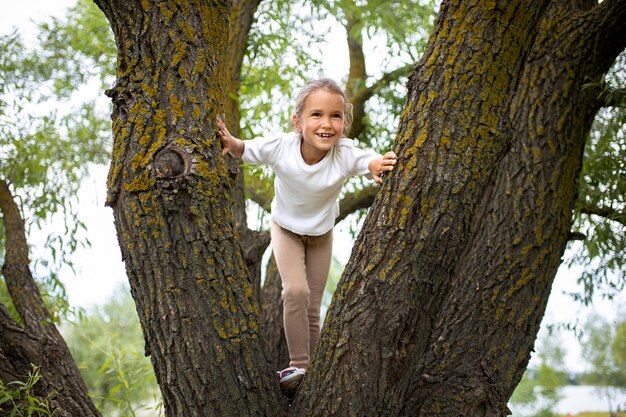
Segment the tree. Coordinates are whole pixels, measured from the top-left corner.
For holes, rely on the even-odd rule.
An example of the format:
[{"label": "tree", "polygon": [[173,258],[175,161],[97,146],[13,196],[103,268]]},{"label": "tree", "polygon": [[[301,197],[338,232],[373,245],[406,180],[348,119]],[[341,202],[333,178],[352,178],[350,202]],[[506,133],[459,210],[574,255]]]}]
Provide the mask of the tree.
[{"label": "tree", "polygon": [[126,287],[120,287],[112,297],[102,306],[97,306],[80,315],[73,323],[63,329],[64,336],[89,390],[90,395],[94,400],[99,411],[104,415],[136,415],[141,409],[154,410],[158,405],[158,389],[150,361],[144,354],[144,344],[140,326],[132,298]]},{"label": "tree", "polygon": [[564,365],[565,350],[559,334],[544,334],[540,341],[539,347],[537,351],[539,362],[536,369],[527,369],[511,398],[510,403],[522,406],[528,411],[533,410],[533,417],[554,416],[554,408],[562,398],[560,389],[567,384],[568,377]]},{"label": "tree", "polygon": [[602,392],[608,401],[609,411],[612,410],[612,400],[617,391],[626,388],[626,380],[624,372],[624,351],[626,320],[617,321],[613,323],[609,323],[600,316],[594,314],[589,317],[584,326],[581,344],[583,355],[591,366],[591,370],[583,376],[583,382],[598,386],[598,390]]},{"label": "tree", "polygon": [[[94,72],[106,82],[107,68],[111,67],[111,55],[107,41],[109,31],[100,24],[102,19],[87,2],[81,1],[72,10],[72,14],[66,23],[54,18],[51,23],[41,25],[48,37],[44,40],[44,46],[69,67],[78,67],[93,73],[93,62],[105,67],[104,71]],[[239,29],[247,28],[248,30],[232,31],[230,51],[244,51],[249,29],[252,22],[252,16],[259,2],[239,2],[231,11],[231,20],[241,22]],[[267,238],[262,238],[267,233],[252,233],[244,228],[239,228],[239,233],[245,244],[244,258],[252,272],[258,271],[258,264],[261,258],[261,251],[267,244]],[[352,89],[353,94],[365,92],[360,98],[361,106],[370,97],[387,86],[406,70],[402,70],[391,74],[386,74],[370,88],[363,83],[357,88]],[[74,74],[58,71],[58,80],[62,83],[85,79],[88,75],[79,70]],[[230,68],[237,79],[241,70],[242,53],[229,55]],[[355,208],[364,205],[359,200],[371,201],[372,192],[366,192],[349,198],[349,205]],[[248,85],[241,92],[234,88],[234,93],[228,96],[233,97],[235,93],[250,96],[250,86],[259,84],[247,77]],[[280,22],[283,16],[290,16],[283,6],[277,9],[278,15],[271,15],[275,22]],[[233,201],[243,201],[243,191],[238,192],[239,188],[234,186],[232,193]],[[292,38],[274,37],[284,48],[291,43]],[[362,54],[356,57],[357,64],[362,66]],[[290,84],[285,80],[282,84],[286,90]],[[362,129],[365,124],[357,117],[356,121],[360,124]],[[286,71],[274,71],[284,77]],[[275,56],[280,56],[282,52],[274,50]],[[399,33],[399,25],[395,25],[397,37]],[[242,217],[244,221],[238,224],[245,224],[245,210]],[[263,68],[263,75],[267,76],[267,68]],[[300,53],[298,60],[305,60]],[[238,114],[236,107],[231,114]],[[281,22],[284,28],[288,26],[285,22]],[[29,152],[20,152],[24,157]],[[69,184],[78,184],[77,179]],[[346,8],[352,4],[348,3],[342,7]],[[266,33],[262,37],[273,36]],[[236,203],[234,213],[238,213]],[[258,285],[259,279],[252,281]],[[83,36],[87,32],[91,36]],[[67,49],[62,46],[72,46]],[[63,257],[63,262],[68,260]],[[234,24],[231,28],[237,28]],[[78,32],[73,28],[79,28]],[[356,75],[365,74],[361,72]],[[76,54],[77,49],[80,53]]]},{"label": "tree", "polygon": [[597,81],[590,80],[585,88],[593,88],[600,91],[606,102],[612,105],[602,109],[597,114],[585,151],[584,161],[579,182],[580,186],[574,213],[574,230],[579,230],[589,237],[576,246],[575,254],[567,263],[585,267],[580,280],[584,285],[584,291],[576,297],[589,304],[595,291],[599,291],[602,296],[611,298],[625,287],[626,265],[623,261],[626,257],[626,215],[624,207],[626,193],[624,177],[626,170],[623,162],[626,158],[626,114],[623,96],[626,85],[626,54],[622,53],[618,58],[614,67],[603,80]]},{"label": "tree", "polygon": [[[36,54],[26,50],[18,36],[14,34],[0,38],[2,80],[0,87],[0,210],[2,216],[0,247],[5,250],[2,262],[2,302],[0,306],[0,379],[6,387],[30,374],[29,381],[38,381],[33,387],[33,393],[42,399],[50,398],[50,407],[60,416],[78,415],[89,416],[99,414],[87,396],[84,383],[65,343],[54,324],[59,319],[58,308],[48,308],[58,298],[54,292],[42,292],[33,277],[27,238],[27,229],[62,212],[67,239],[61,235],[49,237],[47,244],[55,262],[67,262],[67,256],[80,242],[79,233],[82,226],[79,220],[71,220],[79,181],[86,174],[89,162],[103,160],[107,156],[105,130],[92,105],[88,103],[65,114],[59,114],[55,111],[38,117],[36,105],[67,97],[81,84],[81,72],[69,73],[65,70],[71,61],[60,59],[52,53]],[[49,267],[50,281],[53,285],[57,283],[54,266]],[[8,404],[3,397],[0,410],[9,413]],[[30,373],[33,364],[39,369],[36,375]]]},{"label": "tree", "polygon": [[[382,186],[366,220],[330,310],[318,352],[291,413],[295,415],[506,415],[506,402],[526,366],[556,269],[568,240],[584,144],[596,111],[607,102],[597,89],[581,87],[603,76],[624,46],[626,4],[621,0],[597,2],[578,1],[444,2],[424,56],[412,72],[394,149],[404,160],[396,173]],[[214,116],[221,113],[230,2],[197,5],[182,1],[163,3],[97,1],[112,25],[118,49],[117,83],[111,90],[115,142],[108,188],[132,290],[168,415],[275,415],[284,404],[264,354],[256,302],[230,210],[230,179],[214,135]]]},{"label": "tree", "polygon": [[[393,177],[382,187],[364,225],[328,316],[322,341],[292,412],[296,415],[505,415],[507,400],[523,373],[569,233],[584,143],[596,111],[603,103],[597,91],[580,89],[586,80],[602,77],[624,46],[626,3],[618,0],[601,2],[444,2],[425,54],[411,76],[406,107],[400,122],[395,149],[404,162]],[[111,23],[118,47],[118,82],[109,92],[113,102],[114,155],[109,178],[109,203],[113,208],[131,286],[168,415],[271,415],[282,402],[264,356],[255,300],[234,232],[234,221],[227,207],[229,180],[214,133],[214,116],[221,113],[225,48],[228,37],[229,2],[195,6],[185,1],[159,4],[97,1]]]}]

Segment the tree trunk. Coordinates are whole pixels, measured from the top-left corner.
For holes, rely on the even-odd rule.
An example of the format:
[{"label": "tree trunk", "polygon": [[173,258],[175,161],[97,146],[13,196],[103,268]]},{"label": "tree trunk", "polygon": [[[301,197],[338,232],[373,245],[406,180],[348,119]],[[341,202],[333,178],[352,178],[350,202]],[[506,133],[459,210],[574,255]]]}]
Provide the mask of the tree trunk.
[{"label": "tree trunk", "polygon": [[[599,79],[608,69],[617,51],[596,50],[599,33],[612,23],[605,21],[608,11],[568,2],[554,2],[542,19],[533,49],[527,60],[511,109],[511,118],[515,131],[512,147],[500,164],[473,225],[473,232],[451,280],[451,290],[446,297],[424,361],[424,372],[430,379],[407,388],[413,395],[400,407],[399,415],[418,408],[423,415],[429,415],[436,409],[445,414],[469,414],[474,410],[485,410],[487,415],[505,415],[507,402],[526,369],[555,276],[568,239],[584,145],[600,103],[597,91],[580,88],[591,79]],[[551,103],[540,112],[532,113],[543,103]],[[453,346],[463,346],[463,356]],[[547,63],[542,57],[555,57]],[[569,16],[568,21],[563,23],[562,16]],[[622,22],[626,16],[622,7]]]},{"label": "tree trunk", "polygon": [[262,315],[267,343],[267,351],[274,369],[281,370],[289,366],[289,354],[284,331],[281,276],[278,271],[274,256],[272,255],[266,269],[265,280],[261,299]]},{"label": "tree trunk", "polygon": [[[0,306],[0,378],[5,384],[14,381],[24,381],[32,369],[31,364],[38,367],[41,378],[34,388],[33,394],[42,399],[49,397],[51,410],[58,416],[66,417],[81,416],[101,416],[87,394],[87,389],[77,367],[65,342],[55,325],[51,316],[45,305],[31,272],[24,223],[17,205],[6,182],[0,178],[0,207],[6,235],[6,251],[2,271],[10,296],[21,320],[18,324],[9,314],[4,305]],[[0,412],[9,414],[12,409],[5,409],[9,404],[0,405]]]},{"label": "tree trunk", "polygon": [[271,416],[283,400],[265,354],[260,328],[258,305],[242,255],[230,206],[230,180],[216,135],[215,120],[225,96],[224,79],[230,1],[197,4],[190,1],[162,2],[157,5],[144,1],[98,0],[98,4],[111,23],[118,47],[117,84],[108,93],[115,105],[112,116],[114,139],[113,160],[109,174],[107,204],[113,208],[118,237],[146,342],[146,351],[151,357],[168,416]]},{"label": "tree trunk", "polygon": [[[227,64],[226,65],[226,98],[224,104],[224,111],[225,121],[234,137],[241,137],[240,121],[241,117],[239,102],[236,98],[240,92],[242,68],[248,42],[250,30],[254,20],[254,16],[262,0],[233,0],[230,12],[230,19]],[[233,214],[239,236],[243,249],[243,257],[249,271],[252,280],[257,301],[260,302],[261,264],[263,255],[270,241],[269,232],[258,232],[248,229],[246,210],[245,175],[240,166],[242,161],[227,155],[226,159],[229,171],[233,180],[231,192]]]},{"label": "tree trunk", "polygon": [[[507,1],[444,1],[425,55],[411,76],[406,109],[402,116],[395,146],[400,162],[395,172],[385,181],[366,220],[327,317],[320,344],[290,416],[360,416],[447,415],[505,416],[507,401],[527,363],[568,232],[583,143],[597,105],[593,95],[580,91],[586,76],[601,76],[625,44],[626,0],[606,0],[599,5],[584,1],[513,0]],[[214,116],[220,113],[227,40],[228,2],[200,6],[183,1],[159,3],[97,0],[114,28],[119,54],[118,83],[109,93],[113,100],[114,156],[109,177],[108,204],[112,206],[130,281],[168,416],[198,416],[281,415],[285,409],[259,328],[258,308],[239,245],[230,205],[231,182],[215,136]]]},{"label": "tree trunk", "polygon": [[460,415],[507,416],[507,401],[525,369],[568,234],[583,146],[598,104],[591,92],[580,92],[587,77],[600,77],[624,45],[626,1],[613,1],[592,8],[590,2],[553,2],[548,9],[543,2],[509,2],[502,8],[477,7],[469,3],[444,3],[426,54],[409,82],[409,100],[400,127],[397,144],[400,166],[382,190],[368,216],[330,310],[320,346],[295,408],[300,415],[456,416]]}]

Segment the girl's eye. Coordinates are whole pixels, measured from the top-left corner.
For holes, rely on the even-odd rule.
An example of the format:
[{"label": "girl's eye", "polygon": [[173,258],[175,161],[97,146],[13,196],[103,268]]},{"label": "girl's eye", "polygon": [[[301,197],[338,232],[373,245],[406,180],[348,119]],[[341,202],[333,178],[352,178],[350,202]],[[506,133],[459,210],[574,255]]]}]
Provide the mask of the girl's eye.
[{"label": "girl's eye", "polygon": [[336,114],[332,116],[334,117],[332,118],[338,119],[342,119],[342,115],[340,114]]},{"label": "girl's eye", "polygon": [[313,117],[319,117],[320,115],[320,113],[315,112],[310,115]]}]

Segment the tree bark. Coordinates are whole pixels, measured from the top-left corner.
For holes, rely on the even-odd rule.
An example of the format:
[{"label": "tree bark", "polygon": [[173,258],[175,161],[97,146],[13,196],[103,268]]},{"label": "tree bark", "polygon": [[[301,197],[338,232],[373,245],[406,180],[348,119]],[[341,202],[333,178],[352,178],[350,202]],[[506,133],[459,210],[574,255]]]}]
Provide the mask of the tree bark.
[{"label": "tree bark", "polygon": [[228,1],[194,9],[185,0],[158,4],[99,0],[113,27],[120,52],[118,82],[109,93],[113,99],[114,159],[110,170],[108,203],[112,206],[131,285],[168,416],[222,415],[375,416],[505,416],[507,401],[527,363],[559,260],[568,235],[582,148],[600,99],[580,91],[586,76],[601,76],[624,45],[625,0],[576,2],[536,0],[444,2],[425,55],[410,77],[406,110],[402,114],[395,149],[401,163],[383,185],[364,224],[329,311],[320,343],[295,404],[288,410],[279,392],[259,328],[258,308],[236,236],[236,221],[230,213],[230,181],[215,135],[214,116],[220,112],[227,38]]},{"label": "tree bark", "polygon": [[[262,0],[233,0],[231,5],[226,73],[226,99],[224,103],[224,111],[225,121],[234,137],[241,137],[240,121],[241,117],[239,102],[237,98],[240,94],[242,68],[251,28],[254,21],[254,16]],[[270,239],[268,232],[258,232],[248,229],[247,222],[246,207],[245,176],[239,159],[227,155],[226,159],[229,171],[233,180],[231,192],[233,213],[241,243],[244,249],[243,256],[252,280],[257,301],[260,302],[261,266],[262,257],[269,243]]]},{"label": "tree bark", "polygon": [[216,134],[215,118],[225,97],[224,82],[228,40],[230,1],[206,2],[179,1],[154,4],[142,1],[96,0],[111,23],[119,52],[116,86],[108,92],[114,103],[112,118],[114,138],[113,158],[109,174],[107,204],[113,208],[118,237],[146,342],[146,351],[151,357],[168,416],[272,416],[283,400],[264,351],[264,342],[260,331],[259,308],[236,235],[236,226],[229,203],[231,183]]},{"label": "tree bark", "polygon": [[428,379],[423,359],[439,318],[442,305],[451,288],[451,278],[471,232],[471,226],[494,169],[511,144],[513,134],[508,112],[525,59],[533,43],[536,25],[545,8],[544,1],[512,1],[502,7],[492,2],[488,8],[483,2],[449,2],[443,4],[426,52],[410,79],[407,106],[401,119],[395,147],[400,163],[396,172],[384,183],[366,220],[328,314],[321,342],[296,405],[299,415],[394,415],[412,394],[406,386]]},{"label": "tree bark", "polygon": [[274,369],[281,370],[289,366],[289,354],[284,331],[283,315],[282,290],[281,278],[278,271],[274,256],[272,255],[266,268],[266,277],[262,295],[262,314],[267,343],[267,351]]},{"label": "tree bark", "polygon": [[[34,388],[34,394],[41,399],[50,398],[50,408],[59,416],[65,417],[80,416],[101,416],[87,394],[87,389],[78,369],[64,340],[58,331],[45,304],[30,270],[30,266],[24,222],[7,183],[0,178],[0,210],[4,224],[6,248],[2,273],[12,300],[21,322],[17,323],[9,314],[4,305],[0,306],[0,379],[5,383],[16,381],[24,381],[32,369],[31,364],[38,367],[41,378]],[[7,416],[11,410],[0,407],[0,412],[5,412]]]},{"label": "tree bark", "polygon": [[[355,244],[357,249],[338,288],[318,352],[295,410],[304,415],[456,416],[460,415],[507,416],[507,403],[527,364],[569,231],[583,147],[600,99],[581,88],[588,76],[595,79],[605,73],[625,45],[624,0],[600,4],[563,2],[524,4],[510,1],[504,8],[486,10],[485,20],[472,12],[473,6],[444,4],[430,46],[409,85],[408,116],[401,120],[398,145],[401,165],[377,199]],[[474,29],[485,34],[483,46],[473,47]],[[449,77],[446,68],[456,68],[454,79]],[[456,59],[460,57],[464,71],[460,71]],[[600,40],[612,32],[613,39]],[[473,49],[474,57],[463,55]],[[505,101],[492,100],[496,94]]]},{"label": "tree bark", "polygon": [[[511,118],[515,131],[512,148],[500,163],[473,226],[473,231],[451,279],[451,289],[444,300],[424,361],[424,380],[406,388],[412,395],[399,409],[398,416],[419,410],[422,416],[436,412],[448,415],[483,412],[487,415],[506,415],[508,401],[526,369],[555,276],[568,239],[585,141],[595,114],[601,104],[596,94],[580,88],[589,78],[596,79],[609,69],[605,54],[600,58],[594,51],[600,26],[588,8],[569,2],[554,2],[542,18],[534,47],[527,60],[511,109]],[[552,103],[539,113],[532,114],[542,103]],[[463,346],[462,356],[454,346]],[[547,62],[541,57],[555,57]]]}]

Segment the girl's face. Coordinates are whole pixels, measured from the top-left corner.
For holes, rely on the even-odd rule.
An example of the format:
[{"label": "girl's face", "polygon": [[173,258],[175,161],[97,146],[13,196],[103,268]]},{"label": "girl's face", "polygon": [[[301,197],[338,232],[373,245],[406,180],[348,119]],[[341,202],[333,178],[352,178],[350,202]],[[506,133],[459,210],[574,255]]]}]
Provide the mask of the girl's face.
[{"label": "girl's face", "polygon": [[306,163],[311,165],[316,163],[323,159],[326,154],[339,140],[342,137],[344,125],[344,109],[345,103],[343,98],[338,94],[324,90],[316,90],[309,95],[304,103],[304,107],[300,116],[294,114],[293,119],[296,130],[302,134],[301,153]]}]

